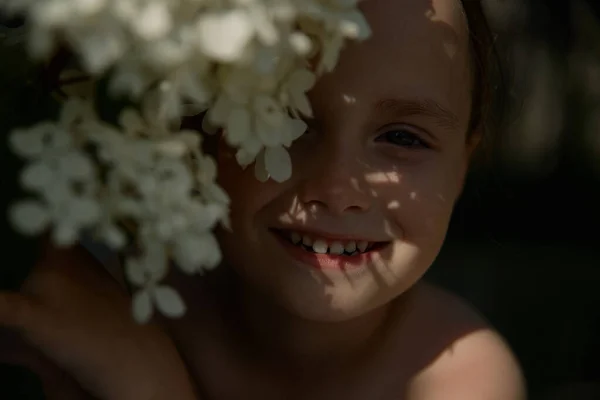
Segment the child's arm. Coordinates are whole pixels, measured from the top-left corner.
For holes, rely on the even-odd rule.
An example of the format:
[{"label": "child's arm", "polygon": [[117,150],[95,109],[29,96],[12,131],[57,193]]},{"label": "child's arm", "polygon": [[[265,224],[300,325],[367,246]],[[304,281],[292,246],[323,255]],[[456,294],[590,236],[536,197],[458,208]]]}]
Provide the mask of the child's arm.
[{"label": "child's arm", "polygon": [[525,383],[519,366],[508,348],[500,337],[491,330],[487,329],[474,332],[457,341],[445,352],[419,377],[412,384],[408,400],[522,400],[526,399]]},{"label": "child's arm", "polygon": [[95,400],[92,396],[83,390],[77,382],[45,357],[40,351],[29,345],[18,335],[14,332],[0,327],[0,398],[21,398],[47,400]]},{"label": "child's arm", "polygon": [[132,320],[129,298],[109,276],[94,265],[94,260],[82,249],[58,250],[49,245],[19,292],[0,292],[0,327],[9,328],[46,357],[51,362],[71,376],[85,389],[101,400],[157,400],[173,398],[191,400],[197,400],[192,382],[183,363],[172,342],[160,328],[153,324],[139,326]]}]

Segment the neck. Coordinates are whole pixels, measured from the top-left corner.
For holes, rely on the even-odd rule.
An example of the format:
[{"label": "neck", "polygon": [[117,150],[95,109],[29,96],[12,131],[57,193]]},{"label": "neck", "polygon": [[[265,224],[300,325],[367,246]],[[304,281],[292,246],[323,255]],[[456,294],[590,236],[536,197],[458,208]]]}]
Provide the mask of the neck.
[{"label": "neck", "polygon": [[340,322],[325,322],[308,320],[297,316],[277,305],[263,295],[250,288],[238,279],[236,301],[230,303],[238,324],[245,347],[251,347],[267,359],[294,369],[306,370],[309,365],[311,370],[316,366],[327,368],[352,365],[353,360],[360,360],[367,351],[372,352],[377,344],[387,322],[389,313],[389,305],[376,309],[358,317]]}]

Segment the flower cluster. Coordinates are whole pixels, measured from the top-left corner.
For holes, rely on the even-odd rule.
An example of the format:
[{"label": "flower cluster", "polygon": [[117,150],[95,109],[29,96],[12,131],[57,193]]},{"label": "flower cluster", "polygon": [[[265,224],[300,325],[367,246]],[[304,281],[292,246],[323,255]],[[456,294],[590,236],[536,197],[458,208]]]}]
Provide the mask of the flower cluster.
[{"label": "flower cluster", "polygon": [[37,58],[49,58],[57,46],[65,46],[78,56],[82,69],[93,77],[107,78],[111,95],[129,97],[139,108],[121,110],[118,127],[101,120],[94,113],[93,95],[67,99],[58,122],[47,122],[11,133],[10,142],[15,152],[30,161],[22,175],[22,184],[37,197],[33,200],[21,201],[10,212],[16,227],[25,234],[37,234],[49,228],[57,245],[72,245],[83,231],[90,231],[100,240],[118,251],[132,245],[136,252],[125,264],[128,279],[141,288],[134,298],[134,314],[139,322],[149,320],[155,303],[161,312],[175,317],[186,310],[175,290],[160,284],[171,259],[183,272],[196,273],[220,263],[219,246],[211,232],[217,223],[227,223],[228,196],[215,182],[217,168],[213,159],[201,151],[201,132],[179,130],[181,117],[207,111],[203,124],[206,132],[220,130],[228,144],[237,149],[237,162],[245,167],[253,163],[257,179],[283,181],[291,176],[291,162],[287,149],[307,128],[301,118],[312,114],[306,92],[313,86],[318,75],[332,69],[346,39],[366,39],[371,32],[357,5],[358,0],[0,0],[1,9],[23,15],[28,19],[30,53]]}]

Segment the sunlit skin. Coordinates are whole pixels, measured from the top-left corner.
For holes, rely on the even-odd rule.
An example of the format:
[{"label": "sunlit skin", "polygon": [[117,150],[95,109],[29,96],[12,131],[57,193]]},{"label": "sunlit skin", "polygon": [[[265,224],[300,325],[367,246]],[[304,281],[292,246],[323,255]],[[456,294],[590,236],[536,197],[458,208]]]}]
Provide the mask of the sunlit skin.
[{"label": "sunlit skin", "polygon": [[[251,293],[245,304],[250,304],[257,293],[275,307],[282,307],[290,318],[298,317],[331,329],[327,322],[339,322],[334,326],[344,332],[344,322],[356,324],[356,318],[373,321],[373,329],[386,313],[389,302],[409,289],[434,261],[443,242],[453,206],[460,193],[473,142],[466,139],[470,112],[471,70],[466,22],[460,4],[454,1],[393,1],[371,0],[363,3],[362,8],[373,30],[372,38],[363,43],[349,45],[343,53],[336,70],[322,77],[310,95],[315,117],[309,121],[310,131],[292,146],[293,177],[283,184],[257,182],[251,168],[244,171],[238,167],[227,148],[223,145],[219,154],[220,182],[232,197],[232,234],[224,233],[220,237],[226,262],[236,270]],[[357,268],[318,269],[299,264],[282,247],[269,228],[303,231],[326,237],[349,235],[369,241],[388,242],[387,246],[373,254],[372,260]]]},{"label": "sunlit skin", "polygon": [[[368,0],[360,4],[374,32],[368,41],[347,45],[334,72],[324,75],[309,94],[315,116],[307,120],[310,130],[292,146],[293,174],[290,181],[261,183],[255,179],[253,168],[241,169],[235,161],[234,152],[221,142],[218,149],[219,181],[231,196],[231,231],[219,231],[225,264],[209,279],[222,295],[215,300],[190,284],[183,295],[198,298],[197,311],[175,325],[174,335],[189,351],[188,362],[214,397],[256,396],[279,399],[291,390],[301,398],[405,398],[413,381],[432,365],[445,363],[445,348],[462,337],[478,331],[495,339],[482,321],[455,297],[416,283],[434,261],[443,243],[453,207],[461,192],[469,160],[479,138],[479,132],[468,132],[471,106],[472,71],[466,20],[458,0]],[[285,235],[294,230],[326,239],[349,238],[383,243],[379,249],[367,253],[361,262],[346,263],[341,257],[310,263],[299,259],[322,258],[285,242],[274,229]],[[509,352],[494,339],[504,358],[510,360]],[[216,305],[213,309],[200,311],[205,303]]]}]

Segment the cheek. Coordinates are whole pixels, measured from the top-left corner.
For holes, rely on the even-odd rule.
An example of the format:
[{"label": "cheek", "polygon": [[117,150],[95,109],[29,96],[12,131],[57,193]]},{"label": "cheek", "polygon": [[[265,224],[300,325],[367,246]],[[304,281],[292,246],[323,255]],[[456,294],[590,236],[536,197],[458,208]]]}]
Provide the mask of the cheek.
[{"label": "cheek", "polygon": [[252,235],[252,225],[261,210],[265,208],[272,200],[278,196],[279,187],[277,183],[270,181],[263,183],[257,180],[254,173],[254,164],[244,168],[240,167],[236,160],[233,152],[227,148],[220,149],[217,158],[218,172],[217,181],[222,188],[227,192],[231,199],[230,210],[230,218],[232,227],[234,231]]},{"label": "cheek", "polygon": [[442,158],[434,159],[428,162],[404,168],[395,174],[397,183],[384,188],[380,188],[379,193],[389,216],[405,233],[410,240],[432,242],[437,242],[444,237],[456,200],[460,193],[464,176],[464,166],[458,159],[452,162],[443,161]]}]

